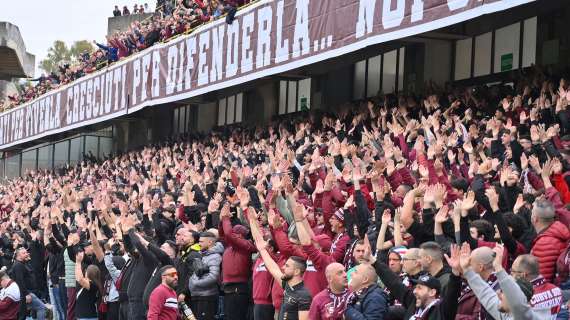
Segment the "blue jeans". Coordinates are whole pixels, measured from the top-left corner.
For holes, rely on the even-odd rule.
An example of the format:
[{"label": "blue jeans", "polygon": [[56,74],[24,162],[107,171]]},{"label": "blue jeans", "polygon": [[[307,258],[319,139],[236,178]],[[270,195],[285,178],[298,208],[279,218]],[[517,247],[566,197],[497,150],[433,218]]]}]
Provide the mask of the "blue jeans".
[{"label": "blue jeans", "polygon": [[57,313],[57,316],[59,320],[65,320],[66,318],[66,310],[67,304],[62,299],[62,289],[64,293],[65,291],[66,293],[65,287],[61,288],[58,284],[52,288],[53,292],[53,299],[52,303],[54,307],[54,313]]},{"label": "blue jeans", "polygon": [[30,308],[36,312],[37,320],[45,320],[46,308],[44,304],[35,294],[31,293],[30,293],[32,300],[30,304],[29,305]]}]

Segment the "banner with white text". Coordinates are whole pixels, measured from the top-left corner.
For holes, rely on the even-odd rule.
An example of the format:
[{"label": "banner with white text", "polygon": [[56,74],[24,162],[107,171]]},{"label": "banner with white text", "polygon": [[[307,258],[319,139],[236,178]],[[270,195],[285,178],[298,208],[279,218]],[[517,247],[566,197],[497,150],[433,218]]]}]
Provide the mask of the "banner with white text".
[{"label": "banner with white text", "polygon": [[259,78],[280,73],[361,49],[368,46],[429,31],[530,2],[535,0],[267,0],[258,2],[239,12],[232,24],[228,24],[222,19],[199,28],[191,34],[157,45],[40,97],[31,102],[0,114],[0,150],[52,134],[103,121],[140,110],[145,107],[184,99],[239,84]]}]

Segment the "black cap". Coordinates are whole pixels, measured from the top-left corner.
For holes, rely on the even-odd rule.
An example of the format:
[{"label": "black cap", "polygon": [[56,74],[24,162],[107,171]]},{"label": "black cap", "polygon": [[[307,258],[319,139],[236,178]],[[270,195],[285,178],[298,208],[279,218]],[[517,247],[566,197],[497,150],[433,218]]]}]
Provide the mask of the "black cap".
[{"label": "black cap", "polygon": [[441,285],[439,280],[438,279],[433,277],[428,274],[424,274],[426,275],[422,275],[416,280],[411,280],[412,283],[416,285],[418,284],[426,286],[437,291],[437,293],[440,293],[441,289]]}]

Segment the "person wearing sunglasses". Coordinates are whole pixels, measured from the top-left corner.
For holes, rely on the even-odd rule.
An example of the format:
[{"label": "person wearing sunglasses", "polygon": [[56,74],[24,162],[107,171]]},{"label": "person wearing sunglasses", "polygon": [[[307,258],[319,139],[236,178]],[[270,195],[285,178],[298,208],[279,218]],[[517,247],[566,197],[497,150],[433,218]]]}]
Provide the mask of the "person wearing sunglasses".
[{"label": "person wearing sunglasses", "polygon": [[161,275],[161,284],[154,289],[149,298],[149,306],[147,318],[149,320],[176,320],[178,316],[178,305],[176,292],[175,290],[178,284],[178,274],[174,266],[168,265],[161,268],[159,272]]}]

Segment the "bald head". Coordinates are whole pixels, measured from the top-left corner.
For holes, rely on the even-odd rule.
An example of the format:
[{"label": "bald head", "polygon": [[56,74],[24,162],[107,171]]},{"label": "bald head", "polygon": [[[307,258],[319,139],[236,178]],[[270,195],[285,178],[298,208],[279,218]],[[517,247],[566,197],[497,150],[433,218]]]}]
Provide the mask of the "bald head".
[{"label": "bald head", "polygon": [[332,263],[327,266],[325,271],[326,277],[329,287],[332,291],[336,293],[340,293],[344,291],[348,285],[347,276],[345,269],[343,265],[339,263]]},{"label": "bald head", "polygon": [[488,247],[480,247],[471,252],[471,258],[472,262],[481,264],[486,265],[492,265],[492,263],[494,259],[494,253],[492,249]]},{"label": "bald head", "polygon": [[335,274],[339,272],[340,270],[344,270],[344,266],[342,264],[338,263],[331,263],[326,267],[325,272],[326,278],[329,279]]}]

